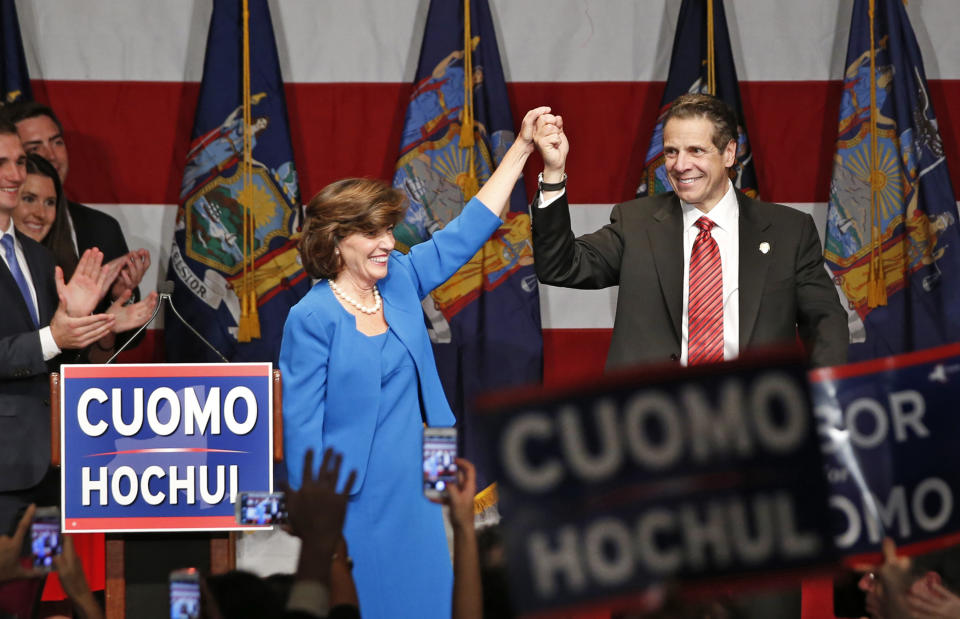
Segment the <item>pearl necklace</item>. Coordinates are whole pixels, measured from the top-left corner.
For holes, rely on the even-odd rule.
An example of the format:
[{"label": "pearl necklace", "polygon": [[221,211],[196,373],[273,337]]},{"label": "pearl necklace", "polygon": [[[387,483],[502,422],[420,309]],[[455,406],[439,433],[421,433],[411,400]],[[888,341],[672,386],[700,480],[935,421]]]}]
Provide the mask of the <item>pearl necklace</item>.
[{"label": "pearl necklace", "polygon": [[376,285],[372,288],[375,302],[372,307],[365,306],[351,296],[346,293],[330,278],[328,283],[332,291],[343,300],[365,314],[375,314],[382,308],[382,301]]}]

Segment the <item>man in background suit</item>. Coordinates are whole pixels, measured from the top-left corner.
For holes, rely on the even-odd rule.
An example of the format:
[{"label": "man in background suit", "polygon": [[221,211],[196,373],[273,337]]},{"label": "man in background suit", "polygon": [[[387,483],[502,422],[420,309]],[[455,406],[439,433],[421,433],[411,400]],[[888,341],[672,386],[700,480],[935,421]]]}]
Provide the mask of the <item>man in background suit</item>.
[{"label": "man in background suit", "polygon": [[532,206],[535,267],[541,283],[589,290],[619,285],[616,318],[606,369],[648,362],[674,361],[686,365],[734,359],[749,348],[795,343],[798,333],[814,367],[845,363],[848,340],[846,315],[823,264],[820,241],[812,217],[794,209],[749,198],[733,188],[728,171],[735,161],[738,125],[733,111],[718,98],[696,94],[679,97],[666,114],[664,128],[664,156],[673,192],[621,203],[613,207],[610,225],[575,239],[571,231],[564,170],[569,147],[560,116],[541,115],[535,140],[544,160],[539,196]]},{"label": "man in background suit", "polygon": [[[138,286],[151,262],[149,251],[143,248],[129,252],[121,227],[115,218],[103,212],[72,201],[68,201],[69,223],[78,257],[87,249],[96,248],[103,252],[105,263],[125,257],[124,264],[107,297],[97,309],[102,312],[127,289],[133,290],[130,303],[138,302],[141,297]],[[60,177],[61,183],[65,183],[69,167],[69,157],[61,123],[50,107],[33,101],[18,101],[5,109],[5,113],[14,122],[26,152],[38,154],[48,160],[56,169]],[[118,334],[118,347],[129,338],[129,334]]]}]

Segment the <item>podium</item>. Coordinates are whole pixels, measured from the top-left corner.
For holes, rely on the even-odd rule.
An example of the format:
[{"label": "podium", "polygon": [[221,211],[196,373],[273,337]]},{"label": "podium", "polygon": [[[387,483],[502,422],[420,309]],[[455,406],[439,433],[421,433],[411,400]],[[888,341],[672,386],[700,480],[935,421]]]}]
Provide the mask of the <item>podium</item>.
[{"label": "podium", "polygon": [[[170,570],[192,565],[211,575],[225,573],[235,568],[237,531],[189,532],[180,533],[173,532],[153,533],[107,533],[105,545],[105,613],[107,619],[122,619],[128,615],[144,619],[169,616],[167,575]],[[59,373],[51,373],[50,381],[51,464],[57,468],[61,466],[61,377]],[[272,387],[272,456],[275,463],[283,460],[282,421],[282,381],[280,371],[273,368],[271,379]],[[128,599],[128,590],[137,591],[142,600]]]}]

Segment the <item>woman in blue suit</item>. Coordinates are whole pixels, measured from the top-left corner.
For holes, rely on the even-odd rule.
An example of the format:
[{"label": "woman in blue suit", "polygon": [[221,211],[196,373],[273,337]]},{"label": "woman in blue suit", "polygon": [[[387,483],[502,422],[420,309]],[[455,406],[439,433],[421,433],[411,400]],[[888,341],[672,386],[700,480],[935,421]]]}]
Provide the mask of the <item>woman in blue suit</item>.
[{"label": "woman in blue suit", "polygon": [[320,280],[290,312],[285,325],[279,363],[283,377],[285,454],[291,486],[299,487],[302,463],[308,447],[321,454],[330,445],[344,453],[343,469],[358,471],[343,532],[354,561],[354,578],[364,619],[408,617],[422,619],[449,618],[453,576],[440,508],[422,495],[422,426],[451,426],[456,422],[442,390],[422,312],[421,300],[463,266],[500,226],[503,209],[531,151],[535,120],[550,108],[541,107],[526,113],[518,136],[491,177],[456,219],[405,255],[394,250],[393,227],[404,218],[405,195],[377,180],[347,179],[330,184],[308,203],[300,254],[307,273]]}]

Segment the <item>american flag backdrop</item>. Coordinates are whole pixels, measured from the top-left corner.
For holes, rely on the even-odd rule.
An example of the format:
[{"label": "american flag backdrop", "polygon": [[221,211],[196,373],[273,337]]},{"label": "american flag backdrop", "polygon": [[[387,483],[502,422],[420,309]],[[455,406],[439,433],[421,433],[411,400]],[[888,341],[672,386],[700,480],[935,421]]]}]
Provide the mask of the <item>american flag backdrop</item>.
[{"label": "american flag backdrop", "polygon": [[[167,272],[179,191],[198,95],[212,1],[154,2],[146,0],[20,0],[16,3],[34,98],[51,104],[64,123],[70,158],[68,196],[111,213],[123,223],[129,247],[147,247],[154,262],[143,287],[152,288]],[[533,106],[547,104],[564,117],[571,144],[568,187],[575,228],[589,232],[606,222],[611,205],[635,195],[667,76],[680,2],[672,0],[490,0],[514,119]],[[348,176],[393,177],[406,106],[417,65],[428,0],[275,0],[270,3],[285,88],[294,155],[304,201],[333,180]],[[853,0],[725,0],[726,17],[762,197],[813,213],[823,235]],[[547,385],[601,373],[612,326],[616,291],[571,291],[540,287]],[[957,0],[912,0],[907,8],[922,54],[954,189],[960,186],[960,39],[954,33],[960,14]],[[155,328],[126,361],[162,359],[162,339]],[[533,193],[540,161],[531,161],[525,178],[529,196]]]}]

